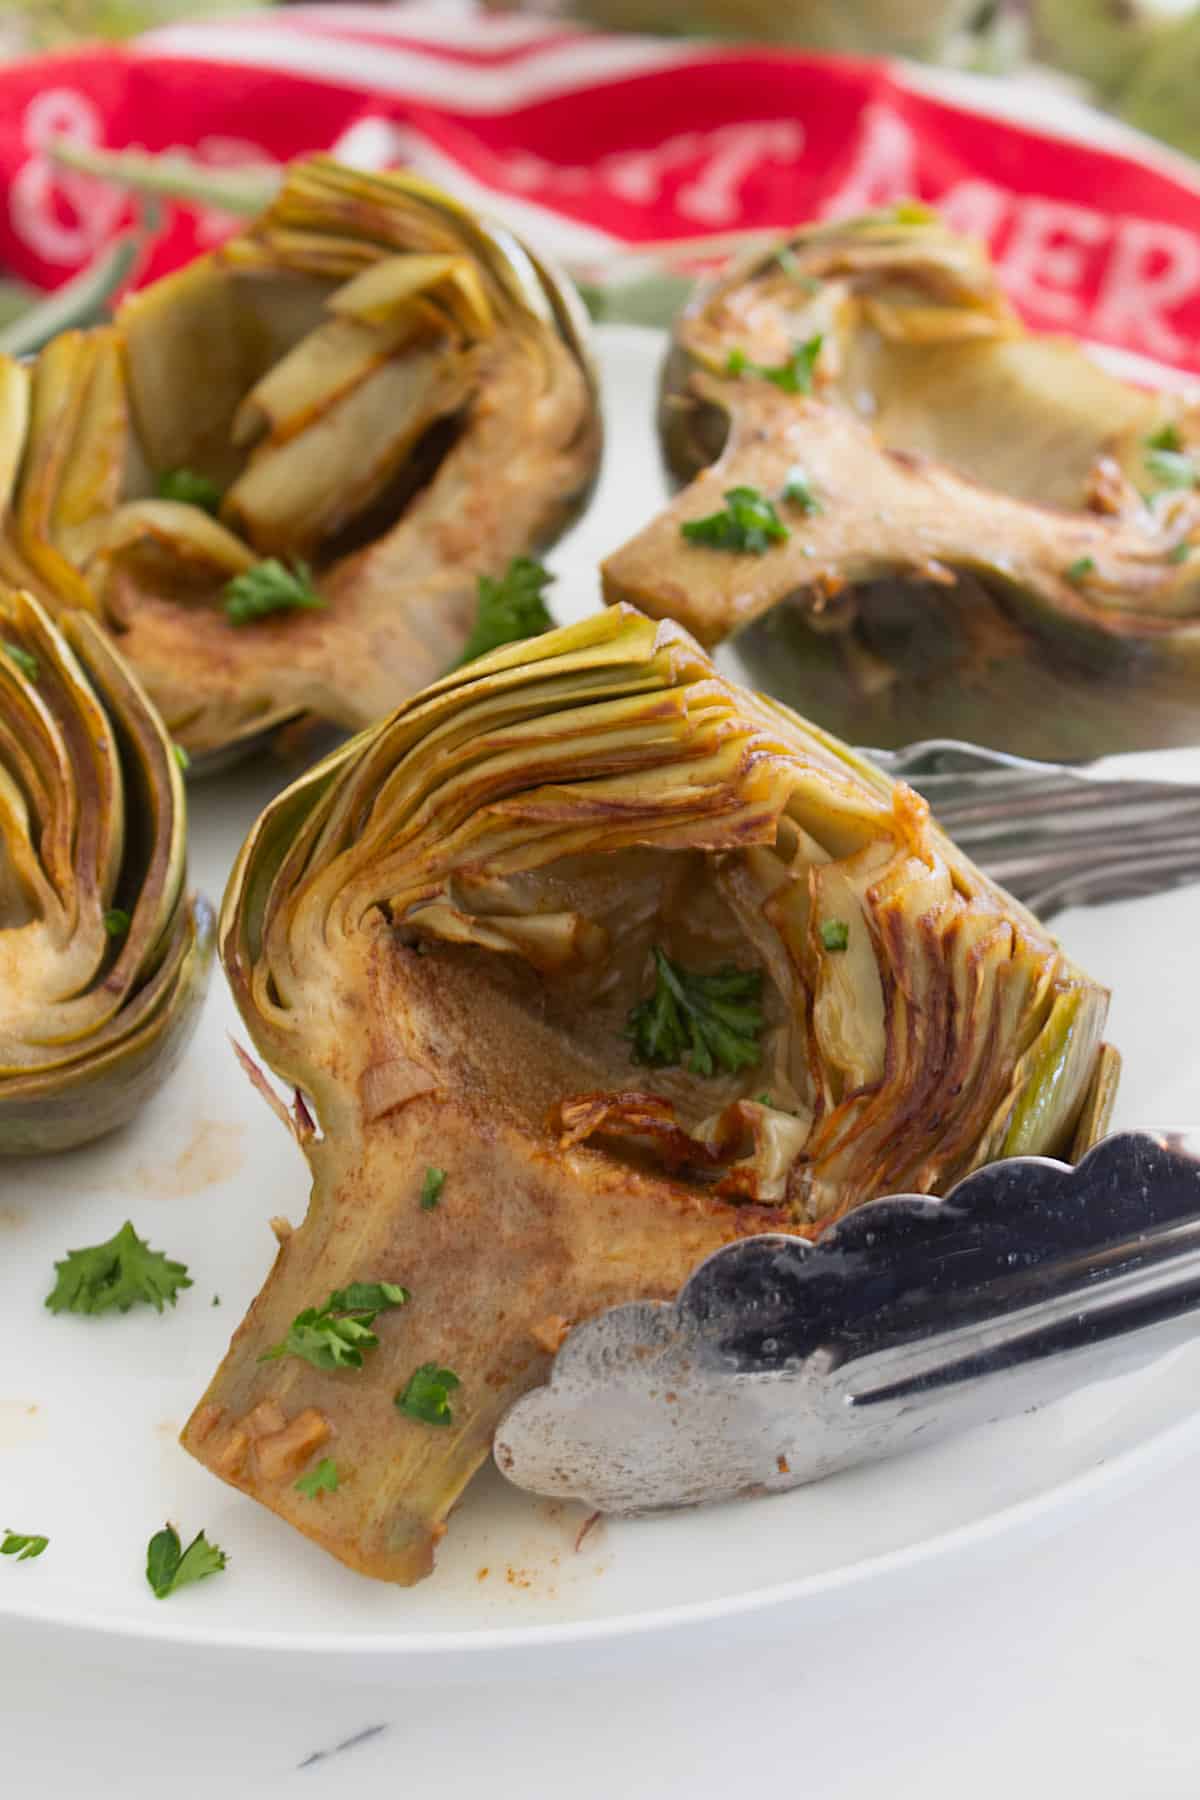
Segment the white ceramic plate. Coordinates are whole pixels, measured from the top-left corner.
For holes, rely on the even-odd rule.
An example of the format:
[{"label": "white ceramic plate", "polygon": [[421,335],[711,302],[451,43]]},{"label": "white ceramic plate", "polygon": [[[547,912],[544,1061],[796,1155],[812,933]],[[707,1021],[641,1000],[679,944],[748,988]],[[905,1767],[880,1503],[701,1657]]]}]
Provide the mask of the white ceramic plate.
[{"label": "white ceramic plate", "polygon": [[[185,1065],[133,1128],[97,1146],[53,1161],[0,1164],[0,1527],[47,1533],[52,1545],[38,1562],[0,1564],[0,1622],[35,1618],[81,1631],[168,1638],[232,1649],[483,1653],[631,1632],[805,1597],[1066,1508],[1131,1479],[1149,1479],[1193,1434],[1200,1350],[945,1446],[774,1499],[650,1521],[599,1524],[576,1549],[581,1510],[531,1501],[491,1473],[479,1479],[454,1519],[433,1578],[410,1592],[355,1577],[271,1515],[217,1481],[180,1450],[176,1435],[267,1271],[274,1253],[268,1215],[303,1216],[308,1184],[301,1156],[238,1071],[227,1037],[240,1029],[219,972]],[[1127,1057],[1118,1125],[1195,1121],[1200,1090],[1200,1018],[1188,1002],[1200,989],[1195,890],[1062,918],[1060,933],[1070,952],[1115,989],[1110,1033]],[[561,578],[551,597],[564,622],[595,607],[597,560],[651,512],[664,492],[649,416],[661,341],[653,333],[614,327],[601,335],[611,441],[595,506],[553,560]],[[186,1262],[196,1282],[173,1311],[88,1320],[44,1311],[56,1256],[109,1237],[128,1216],[153,1245]],[[267,761],[192,790],[192,881],[216,902],[242,834],[289,772]],[[143,1579],[146,1540],[169,1517],[188,1537],[202,1527],[231,1555],[226,1573],[161,1603]],[[1136,759],[1147,767],[1200,779],[1200,751]]]}]

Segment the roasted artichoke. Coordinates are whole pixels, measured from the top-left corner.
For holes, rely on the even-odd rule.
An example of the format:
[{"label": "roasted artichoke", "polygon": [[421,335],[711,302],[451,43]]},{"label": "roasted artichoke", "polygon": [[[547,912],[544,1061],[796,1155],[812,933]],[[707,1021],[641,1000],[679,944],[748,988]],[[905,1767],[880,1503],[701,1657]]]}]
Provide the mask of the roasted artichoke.
[{"label": "roasted artichoke", "polygon": [[664,377],[660,425],[670,469],[691,485],[604,566],[605,595],[684,622],[710,647],[787,599],[791,604],[739,645],[752,674],[774,693],[853,742],[892,746],[927,736],[956,736],[1023,753],[1063,759],[1195,740],[1200,733],[1200,412],[1115,379],[1072,342],[1027,334],[1003,297],[983,249],[911,205],[891,213],[809,228],[703,291],[679,318]]},{"label": "roasted artichoke", "polygon": [[54,614],[69,606],[91,611],[118,639],[175,736],[192,754],[224,750],[292,718],[314,716],[353,730],[377,719],[456,660],[473,624],[477,580],[553,539],[583,499],[599,464],[600,414],[574,291],[511,237],[412,175],[367,176],[319,158],[293,166],[276,201],[242,236],[126,300],[114,326],[57,337],[30,368],[0,359],[0,575],[35,592]]},{"label": "roasted artichoke", "polygon": [[[267,1065],[298,1093],[294,1112],[266,1090],[303,1145],[314,1179],[304,1225],[283,1235],[274,1268],[183,1436],[196,1457],[360,1571],[405,1584],[427,1574],[448,1512],[485,1457],[505,1407],[541,1377],[569,1324],[617,1301],[672,1294],[704,1253],[737,1235],[773,1228],[811,1237],[849,1208],[887,1191],[939,1192],[978,1163],[1013,1152],[1072,1153],[1103,1130],[1115,1067],[1101,1040],[1107,998],[1018,904],[988,882],[937,830],[923,801],[819,730],[723,680],[687,634],[620,607],[457,670],[315,767],[266,809],[231,874],[220,926],[221,956],[248,1031]],[[328,1462],[337,1482],[316,1504],[305,1489]]]},{"label": "roasted artichoke", "polygon": [[185,803],[175,750],[143,691],[92,617],[65,612],[56,624],[30,596],[0,590],[0,1153],[19,1154],[65,1149],[92,1140],[129,1120],[175,1065],[196,1021],[210,966],[214,932],[211,909],[185,895]]}]

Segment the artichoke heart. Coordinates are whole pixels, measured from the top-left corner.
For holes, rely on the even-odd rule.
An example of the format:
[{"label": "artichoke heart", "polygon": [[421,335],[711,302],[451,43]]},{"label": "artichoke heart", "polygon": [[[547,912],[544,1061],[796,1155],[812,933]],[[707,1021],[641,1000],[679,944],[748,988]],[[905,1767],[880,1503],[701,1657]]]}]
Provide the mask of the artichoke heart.
[{"label": "artichoke heart", "polygon": [[[605,596],[684,623],[709,647],[780,608],[738,642],[744,665],[775,694],[851,741],[891,746],[941,734],[1053,760],[1196,741],[1200,725],[1200,409],[1117,379],[1075,342],[1027,333],[1003,296],[983,247],[948,230],[925,208],[903,205],[892,212],[810,227],[702,289],[678,318],[663,375],[660,427],[668,467],[686,485],[663,512],[605,563]],[[780,528],[768,542],[712,526],[731,497],[750,491],[775,508]]]},{"label": "artichoke heart", "polygon": [[[1108,995],[1072,965],[1034,919],[955,851],[915,794],[794,715],[725,681],[687,633],[623,607],[499,651],[449,675],[315,767],[263,813],[232,872],[219,930],[221,955],[246,1027],[266,1065],[303,1097],[288,1114],[314,1176],[307,1218],[283,1237],[272,1272],[183,1435],[192,1454],[361,1572],[403,1584],[427,1574],[446,1516],[483,1460],[507,1405],[539,1379],[568,1326],[616,1302],[673,1295],[702,1256],[738,1235],[772,1229],[812,1237],[849,1208],[888,1192],[939,1193],[981,1162],[1017,1151],[1070,1155],[1104,1130],[1116,1062],[1101,1040]],[[387,1292],[406,1299],[370,1322],[377,1337],[351,1368],[311,1351],[312,1340],[354,1296]],[[296,1485],[314,1457],[334,1459],[339,1485],[315,1506]]]},{"label": "artichoke heart", "polygon": [[[412,175],[364,175],[320,157],[291,167],[277,200],[238,238],[124,300],[113,326],[60,334],[29,368],[0,357],[0,577],[33,592],[54,615],[69,606],[89,611],[115,635],[176,739],[192,754],[223,751],[296,718],[316,718],[353,731],[385,715],[461,655],[474,619],[477,580],[551,543],[585,500],[598,468],[602,436],[583,311],[569,284],[512,237]],[[263,564],[280,579],[251,624],[229,604],[230,585]]]},{"label": "artichoke heart", "polygon": [[129,1121],[177,1063],[196,1022],[211,962],[214,935],[212,909],[185,893],[185,796],[176,752],[142,689],[93,618],[81,612],[64,613],[56,624],[30,595],[0,589],[0,1154],[60,1151],[89,1141]]}]

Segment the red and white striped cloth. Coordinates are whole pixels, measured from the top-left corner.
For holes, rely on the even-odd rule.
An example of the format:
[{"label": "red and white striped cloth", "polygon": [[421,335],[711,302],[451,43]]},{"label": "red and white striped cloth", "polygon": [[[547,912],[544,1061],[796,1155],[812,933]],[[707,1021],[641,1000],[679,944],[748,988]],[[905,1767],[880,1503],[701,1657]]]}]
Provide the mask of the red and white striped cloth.
[{"label": "red and white striped cloth", "polygon": [[[320,147],[367,168],[404,164],[505,217],[540,246],[580,264],[626,246],[837,215],[913,196],[937,203],[952,222],[988,238],[1014,300],[1035,327],[1069,331],[1200,372],[1200,168],[1071,103],[1046,96],[1047,125],[1031,129],[1028,100],[1015,107],[1004,85],[899,65],[646,37],[602,36],[444,3],[433,6],[311,6],[166,27],[118,48],[86,49],[0,68],[0,266],[51,287],[87,262],[128,216],[125,198],[106,184],[59,169],[42,150],[57,135],[105,147],[186,148],[212,165],[275,164]],[[230,219],[177,205],[139,278],[162,273],[229,230]]]}]

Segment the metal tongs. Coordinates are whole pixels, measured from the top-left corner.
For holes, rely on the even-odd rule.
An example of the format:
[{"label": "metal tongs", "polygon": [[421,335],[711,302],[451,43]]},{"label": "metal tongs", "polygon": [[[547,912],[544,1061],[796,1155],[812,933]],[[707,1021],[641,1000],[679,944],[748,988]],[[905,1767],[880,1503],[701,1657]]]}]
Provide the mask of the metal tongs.
[{"label": "metal tongs", "polygon": [[516,1486],[616,1514],[644,1512],[791,1488],[1047,1403],[1081,1386],[1133,1370],[1196,1336],[1200,1303],[1200,1133],[1125,1133],[1105,1139],[1074,1168],[1043,1157],[1015,1158],[984,1166],[942,1199],[899,1195],[867,1203],[813,1244],[775,1233],[742,1239],[715,1252],[694,1272],[675,1302],[640,1302],[613,1308],[576,1327],[557,1356],[549,1381],[513,1405],[495,1436],[496,1463]]},{"label": "metal tongs", "polygon": [[[1197,1335],[1200,1304],[1200,1131],[1111,1136],[1074,1168],[1043,1158],[1014,1158],[979,1169],[943,1199],[898,1195],[865,1205],[839,1223],[816,1244],[776,1234],[740,1239],[697,1268],[675,1302],[617,1306],[574,1329],[559,1352],[548,1382],[514,1404],[495,1435],[496,1462],[516,1486],[611,1513],[644,1512],[793,1487],[1014,1414],[1143,1364]],[[1200,789],[1190,784],[1116,779],[940,740],[870,755],[885,771],[922,791],[945,828],[990,874],[1044,917],[1066,906],[1144,895],[1200,878]]]}]

